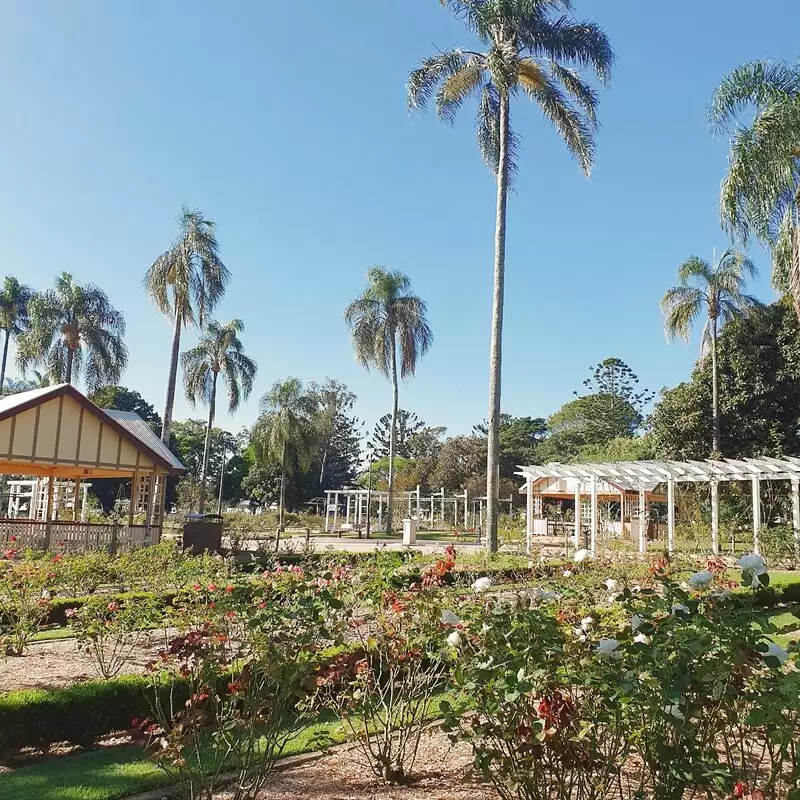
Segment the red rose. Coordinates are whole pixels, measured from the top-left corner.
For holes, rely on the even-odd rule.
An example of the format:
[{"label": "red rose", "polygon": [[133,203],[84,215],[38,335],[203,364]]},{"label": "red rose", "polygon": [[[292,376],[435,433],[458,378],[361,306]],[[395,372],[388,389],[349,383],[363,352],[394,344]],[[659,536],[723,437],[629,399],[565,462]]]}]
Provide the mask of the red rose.
[{"label": "red rose", "polygon": [[216,584],[212,583],[208,584],[207,589],[210,592],[215,592],[218,588]]},{"label": "red rose", "polygon": [[193,585],[192,588],[195,591],[200,591],[202,590],[202,586],[199,584],[197,583]]}]

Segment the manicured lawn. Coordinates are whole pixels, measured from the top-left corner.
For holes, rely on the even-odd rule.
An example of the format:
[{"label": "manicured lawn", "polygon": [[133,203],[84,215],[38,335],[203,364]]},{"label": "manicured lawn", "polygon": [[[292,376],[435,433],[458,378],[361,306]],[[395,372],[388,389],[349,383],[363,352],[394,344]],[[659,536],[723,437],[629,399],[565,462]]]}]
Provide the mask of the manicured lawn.
[{"label": "manicured lawn", "polygon": [[[129,795],[174,784],[175,777],[147,759],[140,746],[131,745],[88,752],[73,756],[52,759],[16,769],[9,773],[0,774],[0,800],[118,800]],[[315,750],[320,738],[328,738],[332,743],[344,741],[344,736],[340,723],[335,719],[308,727],[289,743],[284,752],[285,757]]]},{"label": "manicured lawn", "polygon": [[[52,759],[21,767],[0,776],[0,800],[119,800],[130,795],[175,784],[176,779],[146,757],[140,746],[130,745]],[[339,720],[325,715],[320,721],[303,729],[284,749],[284,757],[310,752],[319,749],[321,741],[332,745],[345,741],[345,732]],[[457,711],[465,711],[470,707],[468,703],[450,693],[443,693],[431,706],[429,720],[439,716],[439,702],[446,698]]]}]

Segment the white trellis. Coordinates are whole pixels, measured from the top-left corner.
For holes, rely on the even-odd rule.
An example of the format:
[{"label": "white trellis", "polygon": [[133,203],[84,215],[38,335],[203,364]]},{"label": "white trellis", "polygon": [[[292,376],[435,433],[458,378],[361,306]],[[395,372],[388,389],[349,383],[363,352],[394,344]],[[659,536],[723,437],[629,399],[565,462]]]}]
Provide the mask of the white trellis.
[{"label": "white trellis", "polygon": [[[750,482],[752,495],[754,550],[758,553],[761,519],[760,482],[764,480],[785,480],[791,483],[792,513],[795,546],[800,552],[800,458],[794,457],[730,459],[695,461],[630,461],[578,464],[553,463],[545,465],[520,466],[517,474],[524,478],[527,498],[527,536],[529,549],[533,543],[535,501],[532,483],[542,478],[569,478],[575,481],[575,495],[576,507],[580,507],[583,496],[588,494],[590,499],[590,551],[596,553],[598,529],[598,483],[603,481],[633,484],[639,489],[639,518],[644,521],[646,513],[646,492],[652,492],[658,485],[667,484],[667,545],[669,552],[674,552],[675,516],[675,484],[680,483],[706,483],[710,484],[712,552],[719,555],[719,482]],[[645,553],[647,545],[647,532],[644,524],[639,524],[639,551]],[[580,515],[576,514],[575,529],[575,547],[580,543]]]}]

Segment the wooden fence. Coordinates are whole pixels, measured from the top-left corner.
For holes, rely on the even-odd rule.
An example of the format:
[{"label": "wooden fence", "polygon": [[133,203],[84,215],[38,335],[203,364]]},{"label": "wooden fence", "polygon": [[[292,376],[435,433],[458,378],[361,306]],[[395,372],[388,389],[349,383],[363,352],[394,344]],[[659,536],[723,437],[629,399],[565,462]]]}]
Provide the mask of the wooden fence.
[{"label": "wooden fence", "polygon": [[114,552],[125,551],[160,542],[161,528],[142,525],[129,526],[125,524],[116,525],[61,521],[48,522],[18,519],[0,519],[0,550],[52,549],[61,552],[81,552],[104,549]]}]

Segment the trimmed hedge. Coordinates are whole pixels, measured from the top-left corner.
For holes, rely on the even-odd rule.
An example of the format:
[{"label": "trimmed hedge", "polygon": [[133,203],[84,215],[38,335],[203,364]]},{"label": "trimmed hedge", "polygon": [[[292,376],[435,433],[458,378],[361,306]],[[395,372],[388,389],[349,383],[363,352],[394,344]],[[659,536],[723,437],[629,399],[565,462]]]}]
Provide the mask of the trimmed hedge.
[{"label": "trimmed hedge", "polygon": [[[152,685],[150,677],[135,675],[128,675],[108,680],[90,681],[59,689],[14,691],[0,696],[0,755],[10,754],[28,746],[46,750],[55,742],[69,742],[82,747],[89,747],[98,739],[115,731],[128,730],[133,719],[146,717],[151,712],[147,694]],[[188,689],[165,683],[163,690],[166,701],[172,688],[174,701],[184,702],[188,697]]]}]

